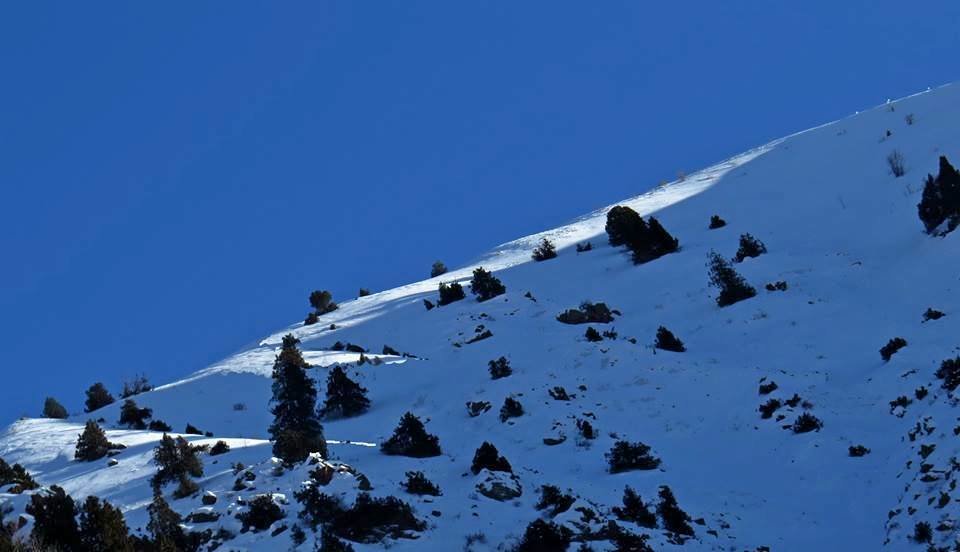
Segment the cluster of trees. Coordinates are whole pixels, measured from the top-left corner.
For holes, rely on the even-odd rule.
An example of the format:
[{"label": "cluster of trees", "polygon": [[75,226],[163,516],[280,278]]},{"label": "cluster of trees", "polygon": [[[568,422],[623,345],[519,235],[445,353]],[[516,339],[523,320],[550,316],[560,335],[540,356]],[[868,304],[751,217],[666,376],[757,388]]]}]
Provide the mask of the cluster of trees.
[{"label": "cluster of trees", "polygon": [[633,261],[637,264],[644,263],[679,250],[679,241],[668,233],[656,218],[652,216],[646,221],[634,210],[625,206],[614,206],[607,214],[606,231],[611,245],[616,246],[626,245],[632,251]]},{"label": "cluster of trees", "polygon": [[334,311],[338,309],[338,305],[333,301],[331,292],[324,290],[314,290],[309,296],[309,303],[314,310],[309,313],[305,319],[304,325],[311,325],[317,323],[320,316]]}]

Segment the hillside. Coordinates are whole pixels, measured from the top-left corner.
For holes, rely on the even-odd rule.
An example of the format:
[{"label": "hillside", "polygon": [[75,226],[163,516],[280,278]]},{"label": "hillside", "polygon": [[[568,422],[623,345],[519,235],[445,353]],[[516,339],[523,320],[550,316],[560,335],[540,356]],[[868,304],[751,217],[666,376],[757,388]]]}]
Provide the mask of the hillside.
[{"label": "hillside", "polygon": [[[311,326],[295,322],[252,347],[188,377],[133,397],[178,432],[189,423],[214,437],[190,436],[198,445],[227,441],[231,452],[204,458],[201,494],[168,502],[183,516],[202,508],[202,492],[216,493],[216,521],[186,523],[194,531],[226,529],[220,550],[288,550],[301,507],[294,497],[313,465],[278,471],[269,444],[271,371],[284,334],[295,335],[323,399],[328,370],[338,363],[369,392],[370,410],[358,417],[323,421],[332,465],[348,464],[324,490],[352,503],[364,474],[375,496],[394,495],[409,503],[427,526],[413,538],[385,539],[393,550],[505,550],[517,542],[529,522],[549,515],[536,509],[542,485],[554,485],[576,498],[571,508],[552,519],[576,532],[603,527],[629,485],[653,506],[664,484],[695,521],[691,539],[621,521],[654,549],[727,550],[921,550],[912,539],[917,522],[929,522],[937,546],[955,546],[960,494],[955,492],[958,411],[935,373],[943,360],[956,356],[959,317],[956,232],[942,237],[927,235],[916,213],[925,175],[936,174],[940,154],[960,163],[960,87],[947,86],[878,107],[768,144],[617,204],[657,218],[679,242],[679,251],[636,266],[624,248],[609,246],[604,228],[609,205],[561,227],[501,245],[471,264],[440,276],[346,302]],[[118,428],[120,401],[89,414],[75,413],[67,419],[21,419],[0,434],[0,458],[23,465],[41,485],[60,485],[77,500],[93,494],[121,508],[132,531],[145,533],[158,432]],[[744,232],[764,241],[768,252],[732,265],[757,291],[756,297],[720,308],[705,266],[710,250],[732,258]],[[407,410],[418,416],[441,443],[442,455],[423,459],[383,455],[379,449]],[[436,303],[439,282],[467,282],[478,265],[494,272],[508,291],[483,303],[473,297],[428,310],[423,299]],[[128,446],[112,459],[85,463],[72,460],[77,437],[90,417],[103,419],[109,440]],[[286,517],[269,530],[243,532],[234,515],[261,493],[277,493]],[[609,473],[605,455],[618,440],[645,443],[662,462],[657,469]],[[586,301],[604,303],[619,313],[611,323],[574,325],[557,322],[557,315]],[[487,440],[511,463],[514,476],[469,471],[474,452]],[[420,470],[442,489],[442,497],[417,497],[399,486],[409,470]],[[490,476],[521,491],[520,496],[499,502],[477,491]],[[668,328],[687,345],[682,354],[652,347],[659,326]],[[757,408],[772,397],[785,403],[797,393],[801,401],[764,420]],[[559,257],[534,263],[530,252],[545,237],[557,245]],[[805,411],[823,421],[819,431],[796,433],[789,427]],[[14,521],[28,502],[28,494],[0,494]],[[510,395],[523,405],[523,415],[502,422],[497,411]],[[487,362],[504,356],[513,374],[491,380]],[[885,160],[894,149],[902,154],[907,173],[895,178]],[[895,336],[908,343],[887,362],[877,351]],[[255,478],[234,491],[237,461]],[[471,418],[464,404],[487,400],[492,409]],[[612,336],[595,343],[584,338],[588,325]],[[583,439],[577,421],[590,420],[597,438]],[[359,345],[369,353],[361,353],[332,350],[336,342]],[[851,457],[847,450],[857,444],[870,449],[864,457]],[[593,550],[614,550],[608,539],[589,542]],[[939,320],[923,320],[928,307],[947,313]],[[312,550],[317,534],[309,530],[300,550]],[[352,544],[356,551],[382,549],[385,543]],[[711,215],[721,215],[727,226],[709,230]],[[722,134],[706,137],[691,129],[691,140],[723,140]],[[156,355],[178,344],[160,343],[145,354]],[[561,385],[570,400],[556,400],[549,392]],[[786,291],[767,291],[765,284],[786,281]],[[772,380],[778,387],[767,395],[757,389]],[[578,253],[575,246],[590,241],[593,250]],[[598,518],[583,525],[584,507]],[[910,401],[906,406],[890,406],[901,395]],[[406,355],[380,354],[385,345]],[[467,343],[488,329],[492,337]]]}]

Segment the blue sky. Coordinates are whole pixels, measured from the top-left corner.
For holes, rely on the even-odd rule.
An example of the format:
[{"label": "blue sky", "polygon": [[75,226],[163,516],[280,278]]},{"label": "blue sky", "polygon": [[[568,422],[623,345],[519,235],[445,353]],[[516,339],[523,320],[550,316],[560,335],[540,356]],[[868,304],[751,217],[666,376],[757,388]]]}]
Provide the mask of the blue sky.
[{"label": "blue sky", "polygon": [[757,2],[349,2],[113,4],[16,2],[0,7],[0,351],[8,392],[0,408],[0,419],[39,413],[44,396],[54,395],[72,411],[80,411],[85,387],[98,380],[117,390],[122,380],[141,372],[160,383],[188,374],[307,314],[310,289],[330,289],[340,301],[354,296],[360,286],[378,290],[426,277],[434,259],[458,266],[499,243],[549,227],[756,145],[884,101],[957,79],[959,5],[945,1]]}]

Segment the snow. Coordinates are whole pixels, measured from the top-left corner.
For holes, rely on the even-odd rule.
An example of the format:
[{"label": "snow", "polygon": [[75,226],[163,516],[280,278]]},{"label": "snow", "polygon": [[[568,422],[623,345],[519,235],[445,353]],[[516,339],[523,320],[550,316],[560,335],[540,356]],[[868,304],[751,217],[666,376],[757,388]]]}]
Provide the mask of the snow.
[{"label": "snow", "polygon": [[[927,500],[949,490],[950,474],[922,482],[920,444],[938,445],[926,461],[945,471],[958,448],[952,430],[958,418],[934,374],[941,360],[957,355],[957,236],[927,237],[916,213],[924,174],[935,171],[941,153],[960,163],[960,88],[947,86],[867,110],[849,118],[778,140],[623,202],[645,216],[653,213],[680,242],[681,251],[635,267],[624,250],[606,245],[604,206],[567,225],[500,245],[471,264],[444,275],[349,301],[308,328],[296,323],[260,340],[259,344],[183,379],[134,398],[177,431],[190,423],[215,437],[188,437],[199,444],[226,440],[232,451],[206,460],[200,489],[218,494],[217,512],[238,511],[237,499],[268,491],[286,495],[287,524],[294,524],[299,507],[291,497],[306,478],[307,467],[276,474],[267,440],[271,367],[283,334],[296,334],[322,391],[329,367],[340,362],[369,392],[372,409],[360,417],[324,422],[332,460],[353,466],[371,480],[375,496],[396,495],[411,503],[430,526],[419,539],[392,542],[392,549],[462,549],[466,535],[483,532],[488,550],[513,543],[541,512],[534,510],[540,485],[555,484],[603,513],[619,503],[626,484],[654,503],[658,486],[669,484],[683,509],[706,522],[683,548],[698,550],[916,549],[910,539],[915,521],[955,521],[959,509],[953,500],[942,510]],[[87,417],[105,418],[107,428],[116,427],[120,402],[90,414],[77,414],[66,420],[20,420],[0,434],[0,457],[23,464],[43,485],[59,484],[77,499],[93,493],[122,508],[132,528],[145,527],[155,432],[109,429],[108,438],[127,445],[116,466],[72,461],[75,440]],[[721,309],[716,306],[704,264],[711,249],[731,258],[745,231],[764,241],[770,252],[735,266],[758,290],[758,297]],[[468,472],[475,449],[484,441],[493,442],[514,467],[524,494],[504,504],[478,495],[475,486],[483,479]],[[442,457],[419,459],[382,455],[375,445],[388,437],[405,411],[416,413],[440,440]],[[422,299],[435,300],[439,281],[467,281],[477,265],[496,272],[508,293],[480,304],[473,297],[427,312]],[[587,325],[563,325],[554,316],[585,301],[602,301],[623,314],[599,330],[615,328],[620,338],[590,344],[582,337]],[[604,455],[618,438],[647,443],[664,464],[658,470],[608,474]],[[796,393],[813,404],[811,412],[825,422],[822,431],[797,435],[784,429],[804,408],[785,408],[786,420],[761,419],[756,408],[771,396],[784,400]],[[289,533],[271,537],[268,532],[237,534],[229,549],[268,550],[289,548]],[[421,470],[444,491],[441,497],[408,496],[399,485],[408,470]],[[687,344],[686,353],[659,352],[650,346],[659,325],[666,326]],[[235,461],[256,471],[256,490],[233,492]],[[529,252],[545,236],[557,244],[560,257],[537,264]],[[496,413],[507,395],[522,402],[526,414],[502,424]],[[513,375],[491,381],[486,362],[502,355],[510,359]],[[328,350],[337,341],[362,345],[376,361],[356,366],[360,354]],[[891,175],[884,159],[895,148],[905,156],[908,173],[899,179]],[[330,487],[350,500],[357,491],[356,477],[341,472]],[[910,343],[884,364],[877,350],[896,335]],[[597,440],[578,443],[576,420],[587,418],[599,430]],[[492,410],[471,419],[464,404],[478,399],[492,402]],[[889,402],[902,394],[914,399],[901,418],[891,414]],[[183,515],[202,507],[199,496],[170,502]],[[655,549],[673,548],[661,530],[646,530]],[[910,441],[907,433],[925,418],[935,429]],[[934,532],[937,544],[953,543],[958,535],[954,528]],[[555,402],[547,391],[560,384],[576,398]],[[240,529],[231,514],[203,527]],[[847,447],[859,443],[872,450],[863,458],[848,458]],[[921,322],[928,306],[948,313],[942,320]],[[767,397],[757,393],[761,377],[780,386]],[[789,284],[786,292],[767,292],[762,286],[782,279]],[[494,337],[464,345],[481,325]],[[726,228],[707,230],[713,213],[727,220]],[[378,355],[385,344],[415,357]],[[594,250],[576,254],[574,244],[590,241]],[[544,445],[543,437],[567,437],[557,446]],[[26,497],[4,496],[18,511]],[[579,517],[572,509],[556,519],[569,522]],[[913,396],[920,385],[930,390],[922,401]],[[383,545],[354,545],[359,550],[379,549]]]}]

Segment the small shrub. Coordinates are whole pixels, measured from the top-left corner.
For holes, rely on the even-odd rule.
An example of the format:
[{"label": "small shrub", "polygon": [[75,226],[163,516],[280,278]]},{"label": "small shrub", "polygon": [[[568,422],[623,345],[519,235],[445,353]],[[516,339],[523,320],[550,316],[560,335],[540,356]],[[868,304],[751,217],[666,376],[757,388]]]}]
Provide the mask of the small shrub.
[{"label": "small shrub", "polygon": [[491,471],[498,471],[512,473],[512,467],[505,457],[501,456],[495,446],[488,442],[484,442],[476,451],[471,466],[471,472],[475,475],[484,469]]},{"label": "small shrub", "polygon": [[157,419],[155,420],[151,420],[147,427],[150,431],[163,432],[172,432],[172,427],[168,424],[161,420]]},{"label": "small shrub", "polygon": [[306,316],[304,320],[304,325],[307,326],[315,324],[319,321],[319,316],[316,312],[310,311]]},{"label": "small shrub", "polygon": [[618,473],[635,470],[650,470],[658,468],[662,460],[655,457],[650,454],[650,447],[640,442],[633,443],[621,440],[616,442],[610,451],[605,456],[608,462],[610,473]]},{"label": "small shrub", "polygon": [[891,173],[898,178],[904,175],[906,171],[902,153],[897,150],[893,150],[886,158],[887,163]]},{"label": "small shrub", "polygon": [[915,121],[915,117],[913,113],[909,113],[911,114],[907,114],[904,118],[905,122],[908,126],[912,126],[913,125]]},{"label": "small shrub", "polygon": [[907,341],[900,337],[896,337],[889,340],[887,344],[880,349],[880,353],[882,358],[885,362],[890,360],[893,354],[894,354],[902,348],[907,346]]},{"label": "small shrub", "polygon": [[767,283],[765,286],[766,290],[771,292],[778,291],[785,291],[789,288],[785,281],[778,281],[773,283]]},{"label": "small shrub", "polygon": [[191,435],[204,435],[203,431],[189,423],[187,423],[184,430],[184,434]]},{"label": "small shrub", "polygon": [[927,388],[925,386],[921,386],[915,390],[915,396],[917,400],[922,400],[927,396],[929,392]]},{"label": "small shrub", "polygon": [[323,315],[334,311],[338,309],[338,305],[332,300],[332,295],[329,291],[323,290],[316,290],[311,293],[309,297],[309,303],[314,309],[317,315]]},{"label": "small shrub", "polygon": [[483,413],[490,410],[491,406],[490,402],[484,401],[471,401],[466,403],[467,410],[470,417],[474,417],[478,416]]},{"label": "small shrub", "polygon": [[571,542],[573,535],[569,529],[562,525],[538,519],[528,524],[524,534],[517,546],[513,550],[513,552],[533,552],[562,551],[567,550]]},{"label": "small shrub", "polygon": [[664,350],[674,352],[685,352],[686,350],[682,341],[675,337],[673,333],[662,325],[658,329],[656,334],[655,347]]},{"label": "small shrub", "polygon": [[129,428],[134,429],[142,430],[147,428],[145,421],[152,417],[152,409],[148,408],[139,408],[133,399],[126,399],[121,408],[121,414],[118,423]]},{"label": "small shrub", "polygon": [[249,501],[247,510],[237,515],[237,519],[241,521],[244,533],[251,528],[255,532],[263,531],[267,529],[276,522],[285,517],[283,510],[274,501],[271,495],[261,494]]},{"label": "small shrub", "polygon": [[247,408],[246,404],[242,402],[237,402],[239,403],[234,403],[232,406],[232,410],[235,411],[243,411],[247,410]]},{"label": "small shrub", "polygon": [[823,426],[822,421],[812,414],[804,412],[794,422],[792,426],[792,431],[797,434],[805,433],[813,431],[819,431]]},{"label": "small shrub", "polygon": [[614,507],[613,512],[618,519],[635,523],[642,527],[652,529],[657,527],[657,522],[655,514],[649,510],[648,506],[644,504],[641,498],[631,487],[626,486],[622,500],[623,507]]},{"label": "small shrub", "polygon": [[541,261],[552,259],[557,257],[556,248],[554,244],[548,238],[543,238],[538,246],[533,250],[532,255],[533,260],[540,262]]},{"label": "small shrub", "polygon": [[498,359],[489,361],[488,365],[491,378],[495,380],[509,376],[512,374],[512,368],[510,367],[509,360],[502,356]]},{"label": "small shrub", "polygon": [[802,400],[800,396],[799,395],[795,393],[791,398],[786,400],[786,404],[790,407],[792,408],[796,408],[798,404],[800,404],[801,400]]},{"label": "small shrub", "polygon": [[717,229],[726,226],[727,222],[718,215],[712,215],[710,219],[709,229]]},{"label": "small shrub", "polygon": [[16,464],[10,465],[0,457],[0,487],[7,486],[13,486],[8,492],[12,494],[19,494],[26,490],[33,490],[39,488],[39,486],[29,473],[22,465]]},{"label": "small shrub", "polygon": [[89,413],[115,402],[113,397],[102,383],[98,382],[89,387],[86,393],[85,412]]},{"label": "small shrub", "polygon": [[218,440],[210,449],[210,455],[213,456],[224,454],[230,451],[230,446],[226,442],[222,440]]},{"label": "small shrub", "polygon": [[320,543],[317,552],[354,552],[355,549],[349,544],[342,541],[333,534],[332,531],[323,531],[323,532],[320,538]]},{"label": "small shrub", "polygon": [[672,492],[668,486],[660,486],[659,491],[660,502],[657,507],[657,511],[663,521],[664,529],[672,533],[688,536],[693,536],[694,532],[689,523],[691,519],[689,515],[680,508]]},{"label": "small shrub", "polygon": [[935,374],[937,378],[943,380],[942,386],[949,391],[954,391],[960,384],[960,356],[953,359],[947,359],[942,362]]},{"label": "small shrub", "polygon": [[483,267],[479,267],[473,271],[473,276],[471,280],[471,293],[477,296],[478,302],[483,302],[505,293],[507,289],[503,285],[500,280],[487,271]]},{"label": "small shrub", "polygon": [[572,400],[570,396],[567,392],[564,387],[560,386],[555,386],[547,392],[554,400],[563,401],[567,401]]},{"label": "small shrub", "polygon": [[120,397],[125,399],[139,394],[147,392],[153,389],[145,375],[141,374],[128,381],[124,381]]},{"label": "small shrub", "polygon": [[432,278],[445,274],[448,270],[444,263],[440,261],[435,261],[432,266],[430,276]]},{"label": "small shrub", "polygon": [[591,423],[587,420],[583,419],[577,419],[577,427],[580,434],[584,439],[588,440],[592,440],[596,438],[597,434]]},{"label": "small shrub", "polygon": [[320,410],[321,417],[330,418],[346,418],[359,415],[367,411],[370,406],[370,401],[367,397],[367,389],[350,379],[342,367],[337,364],[328,372],[326,398]]},{"label": "small shrub", "polygon": [[766,246],[759,240],[754,237],[749,233],[745,233],[740,236],[739,248],[735,256],[735,261],[739,263],[742,262],[747,258],[755,258],[767,252]]},{"label": "small shrub", "polygon": [[439,295],[438,306],[444,306],[453,302],[461,300],[465,298],[465,294],[460,283],[454,282],[447,284],[442,281],[439,285]]},{"label": "small shrub", "polygon": [[941,311],[930,308],[928,308],[925,312],[923,316],[923,323],[931,320],[938,320],[946,315]]},{"label": "small shrub", "polygon": [[[346,509],[339,500],[322,493],[313,485],[295,493],[295,498],[304,506],[299,516],[313,528],[323,524],[323,533],[362,543],[375,543],[386,537],[398,538],[403,537],[410,537],[409,531],[423,531],[427,525],[416,518],[411,507],[406,503],[396,497],[372,498],[368,493],[359,493],[352,507]],[[346,549],[337,547],[330,550],[341,551]]]},{"label": "small shrub", "polygon": [[441,454],[438,437],[427,433],[421,420],[408,411],[402,417],[392,436],[379,447],[383,453],[389,455],[399,455],[417,458],[433,457]]},{"label": "small shrub", "polygon": [[728,261],[715,252],[710,252],[707,265],[709,272],[710,285],[719,289],[720,293],[716,299],[718,306],[723,307],[731,305],[743,300],[756,296],[756,290],[746,282],[742,276],[734,270]]},{"label": "small shrub", "polygon": [[66,408],[53,397],[47,397],[44,402],[43,412],[42,413],[44,418],[61,419],[66,419],[68,415]]},{"label": "small shrub", "polygon": [[576,246],[576,252],[579,253],[591,251],[593,247],[591,242],[587,241],[587,242],[580,244],[578,243]]},{"label": "small shrub", "polygon": [[915,542],[920,543],[928,543],[932,542],[933,534],[931,526],[928,522],[923,521],[915,523],[914,532],[912,537]]},{"label": "small shrub", "polygon": [[599,342],[603,340],[603,338],[597,330],[592,327],[588,327],[585,332],[584,336],[588,342]]},{"label": "small shrub", "polygon": [[400,483],[408,493],[419,495],[439,496],[442,494],[440,488],[432,482],[420,471],[408,471],[406,474],[406,481]]},{"label": "small shrub", "polygon": [[505,423],[508,419],[522,416],[524,412],[523,408],[520,402],[511,397],[507,397],[505,400],[503,405],[500,410],[500,421]]},{"label": "small shrub", "polygon": [[558,315],[557,320],[563,323],[570,324],[597,323],[608,323],[613,321],[613,312],[609,309],[605,303],[597,303],[583,302],[578,309],[570,309]]},{"label": "small shrub", "polygon": [[773,381],[766,383],[761,383],[758,390],[760,395],[766,395],[778,389],[778,385]]},{"label": "small shrub", "polygon": [[372,293],[369,289],[365,288],[360,288],[358,292],[358,297],[362,298],[363,297],[370,296]]},{"label": "small shrub", "polygon": [[857,445],[853,446],[849,446],[848,453],[850,457],[862,457],[869,453],[870,449],[862,445]]},{"label": "small shrub", "polygon": [[768,419],[783,405],[779,399],[771,398],[759,407],[760,414],[762,419]]},{"label": "small shrub", "polygon": [[551,485],[543,485],[540,490],[541,494],[540,501],[534,506],[538,510],[547,510],[550,517],[554,517],[559,514],[565,512],[571,508],[576,499],[571,495],[563,493],[558,487]]}]

